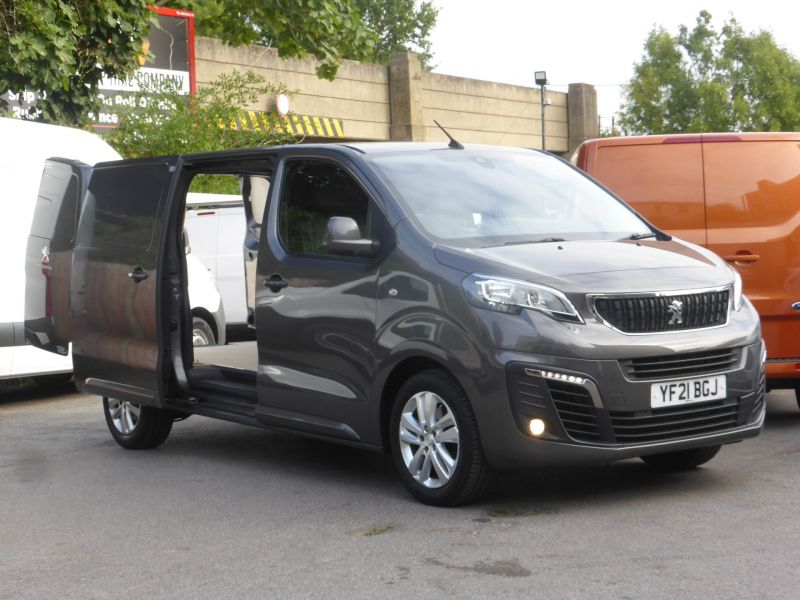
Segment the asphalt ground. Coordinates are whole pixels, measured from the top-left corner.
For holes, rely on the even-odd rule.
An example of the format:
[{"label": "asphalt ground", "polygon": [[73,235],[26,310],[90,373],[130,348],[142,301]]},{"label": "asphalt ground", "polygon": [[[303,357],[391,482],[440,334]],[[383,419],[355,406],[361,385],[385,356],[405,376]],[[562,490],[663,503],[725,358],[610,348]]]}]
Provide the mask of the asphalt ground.
[{"label": "asphalt ground", "polygon": [[177,423],[168,441],[155,451],[126,451],[116,445],[107,431],[99,398],[71,392],[45,393],[32,388],[0,393],[0,598],[127,598],[506,598],[800,598],[800,412],[790,391],[769,393],[767,423],[760,437],[726,447],[707,466],[682,474],[661,474],[635,459],[600,468],[556,470],[502,476],[484,502],[458,509],[431,508],[417,503],[403,488],[388,457],[285,434],[196,417]]}]

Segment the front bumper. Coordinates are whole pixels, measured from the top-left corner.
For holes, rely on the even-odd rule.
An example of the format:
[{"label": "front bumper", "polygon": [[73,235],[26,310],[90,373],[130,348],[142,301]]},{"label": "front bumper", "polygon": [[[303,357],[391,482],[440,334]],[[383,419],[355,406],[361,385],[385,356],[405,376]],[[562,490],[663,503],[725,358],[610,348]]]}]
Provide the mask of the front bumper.
[{"label": "front bumper", "polygon": [[[503,365],[511,423],[501,424],[503,411],[496,411],[482,430],[482,438],[488,459],[496,467],[507,468],[611,461],[657,453],[735,442],[758,435],[763,425],[765,384],[761,342],[735,349],[735,358],[726,367],[680,376],[670,376],[669,381],[724,374],[728,386],[725,399],[687,404],[652,410],[650,403],[650,385],[665,380],[649,376],[637,377],[624,369],[621,361],[573,359],[503,353],[495,358]],[[541,418],[547,425],[545,433],[537,439],[527,432],[531,418]]]}]

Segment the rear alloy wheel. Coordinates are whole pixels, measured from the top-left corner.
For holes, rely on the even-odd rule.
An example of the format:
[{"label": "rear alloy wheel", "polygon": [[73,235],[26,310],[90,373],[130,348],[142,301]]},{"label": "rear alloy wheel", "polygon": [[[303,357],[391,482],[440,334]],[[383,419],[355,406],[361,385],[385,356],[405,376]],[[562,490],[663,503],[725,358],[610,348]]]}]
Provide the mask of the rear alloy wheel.
[{"label": "rear alloy wheel", "polygon": [[159,409],[154,407],[144,406],[124,400],[103,398],[104,411],[107,425],[112,436],[119,445],[127,449],[144,449],[153,448],[164,442],[170,433],[174,417],[172,412]]},{"label": "rear alloy wheel", "polygon": [[206,320],[200,317],[193,317],[192,342],[193,346],[199,346],[216,345],[216,339],[213,330]]},{"label": "rear alloy wheel", "polygon": [[413,375],[398,391],[390,421],[391,448],[396,468],[405,485],[416,498],[425,503],[440,506],[453,506],[473,501],[485,492],[489,478],[489,469],[482,451],[476,421],[467,397],[456,381],[447,372],[430,370]]},{"label": "rear alloy wheel", "polygon": [[665,453],[642,456],[641,459],[649,465],[661,470],[668,471],[680,471],[692,469],[709,461],[720,451],[722,445],[713,445],[715,446],[704,447]]}]

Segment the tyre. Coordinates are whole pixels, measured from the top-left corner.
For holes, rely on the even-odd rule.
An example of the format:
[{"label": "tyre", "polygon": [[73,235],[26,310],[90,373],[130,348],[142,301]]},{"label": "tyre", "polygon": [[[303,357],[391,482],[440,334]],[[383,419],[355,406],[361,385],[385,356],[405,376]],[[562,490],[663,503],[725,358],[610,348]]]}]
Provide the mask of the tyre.
[{"label": "tyre", "polygon": [[800,410],[800,388],[795,388],[795,396],[798,407]]},{"label": "tyre", "polygon": [[390,437],[391,451],[398,474],[410,493],[423,503],[439,506],[456,506],[478,499],[487,489],[490,477],[490,470],[483,453],[475,417],[466,395],[456,381],[446,371],[428,370],[414,375],[403,384],[397,393],[390,417]]},{"label": "tyre", "polygon": [[707,462],[713,458],[721,449],[721,445],[712,446],[644,456],[640,458],[649,465],[664,471],[680,471],[694,468]]},{"label": "tyre", "polygon": [[103,397],[104,412],[108,428],[115,441],[121,446],[127,449],[147,449],[156,447],[165,441],[171,430],[174,417],[173,412],[136,404],[127,401]]},{"label": "tyre", "polygon": [[213,330],[206,320],[200,317],[195,316],[193,319],[193,323],[192,338],[193,346],[197,346],[216,345],[216,339]]}]

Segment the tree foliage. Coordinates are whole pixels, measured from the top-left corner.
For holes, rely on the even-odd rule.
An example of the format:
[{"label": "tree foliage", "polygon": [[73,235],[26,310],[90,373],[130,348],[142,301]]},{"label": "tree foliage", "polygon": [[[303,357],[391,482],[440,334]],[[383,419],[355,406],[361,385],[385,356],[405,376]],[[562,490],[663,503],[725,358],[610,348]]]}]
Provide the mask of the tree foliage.
[{"label": "tree foliage", "polygon": [[266,45],[277,49],[279,56],[286,58],[301,58],[313,53],[321,62],[316,72],[320,78],[333,79],[343,57],[364,55],[371,48],[372,40],[351,0],[264,0],[257,2],[250,0],[164,0],[160,3],[194,11],[197,34],[224,40],[231,45],[256,44]]},{"label": "tree foliage", "polygon": [[302,58],[312,53],[321,63],[316,72],[321,78],[334,79],[342,59],[387,63],[391,53],[408,49],[420,52],[424,64],[431,60],[431,47],[429,37],[436,22],[437,12],[430,1],[424,0],[417,9],[415,0],[263,0],[256,2],[249,0],[161,0],[160,4],[179,7],[194,11],[197,34],[224,40],[231,45],[258,44],[276,48],[280,57]]},{"label": "tree foliage", "polygon": [[709,12],[701,11],[692,30],[682,25],[674,37],[661,27],[654,28],[646,39],[642,61],[634,65],[634,76],[625,87],[620,123],[626,133],[650,134],[724,131],[775,131],[800,129],[800,62],[786,50],[778,46],[771,34],[765,30],[747,34],[733,17],[727,20],[720,31],[714,30]]},{"label": "tree foliage", "polygon": [[417,9],[415,0],[355,0],[355,3],[374,39],[371,51],[365,56],[345,56],[347,57],[386,65],[393,54],[410,50],[417,52],[424,67],[431,67],[432,51],[430,36],[436,23],[438,12],[431,1],[422,1]]},{"label": "tree foliage", "polygon": [[268,129],[262,125],[259,130],[243,129],[231,125],[243,111],[255,103],[265,94],[272,95],[286,91],[284,87],[268,84],[261,76],[249,71],[245,73],[235,71],[223,74],[210,84],[199,89],[195,96],[183,96],[174,84],[166,83],[159,88],[146,88],[137,93],[133,104],[123,112],[120,125],[109,135],[108,140],[125,158],[132,158],[253,147],[293,141],[291,136],[275,128]]},{"label": "tree foliage", "polygon": [[[0,113],[5,107],[4,92],[20,93],[26,90],[43,93],[36,105],[41,120],[78,125],[86,122],[88,113],[98,110],[97,88],[104,76],[125,78],[135,70],[144,39],[155,22],[155,13],[147,9],[148,0],[0,0]],[[320,77],[333,79],[343,58],[386,63],[393,52],[408,49],[420,51],[424,63],[431,57],[429,36],[436,19],[436,9],[426,0],[417,8],[414,0],[242,0],[161,0],[158,4],[195,11],[197,32],[236,45],[255,43],[276,47],[280,56],[300,58],[313,54],[321,61],[317,71]]]},{"label": "tree foliage", "polygon": [[[26,90],[45,93],[35,104],[45,121],[81,124],[87,119],[87,113],[97,109],[97,86],[104,76],[127,77],[136,67],[136,57],[141,51],[142,41],[149,31],[153,12],[146,9],[147,0],[0,0],[0,95],[7,90],[17,94]],[[5,101],[0,98],[0,109],[5,108]]]}]

